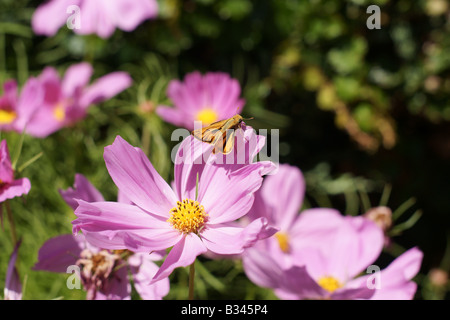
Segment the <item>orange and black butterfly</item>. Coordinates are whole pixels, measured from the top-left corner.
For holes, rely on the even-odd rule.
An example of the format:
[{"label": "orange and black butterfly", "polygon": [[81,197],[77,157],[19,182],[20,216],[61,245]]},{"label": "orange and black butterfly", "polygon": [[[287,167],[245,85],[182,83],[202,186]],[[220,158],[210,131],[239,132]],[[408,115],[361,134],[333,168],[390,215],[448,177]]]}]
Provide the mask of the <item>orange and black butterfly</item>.
[{"label": "orange and black butterfly", "polygon": [[241,128],[243,121],[252,119],[254,118],[244,119],[241,115],[237,114],[236,115],[228,119],[215,122],[206,127],[195,130],[191,132],[194,137],[204,142],[215,145],[214,146],[213,154],[220,152],[224,154],[228,154],[233,149],[235,140],[235,131]]}]

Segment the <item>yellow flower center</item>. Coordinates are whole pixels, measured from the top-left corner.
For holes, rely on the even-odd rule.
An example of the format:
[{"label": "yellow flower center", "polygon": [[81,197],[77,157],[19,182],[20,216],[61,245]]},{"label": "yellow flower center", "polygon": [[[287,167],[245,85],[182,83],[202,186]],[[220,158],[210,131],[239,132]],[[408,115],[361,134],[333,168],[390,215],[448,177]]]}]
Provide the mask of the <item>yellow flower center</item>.
[{"label": "yellow flower center", "polygon": [[59,103],[54,107],[53,114],[56,120],[61,121],[63,121],[64,120],[66,115],[65,113],[65,109],[63,104]]},{"label": "yellow flower center", "polygon": [[204,108],[204,109],[197,113],[197,121],[201,121],[203,124],[204,125],[208,125],[216,121],[217,121],[218,117],[217,113],[212,109],[210,108]]},{"label": "yellow flower center", "polygon": [[0,110],[0,124],[9,124],[16,119],[17,116],[15,112],[11,110]]},{"label": "yellow flower center", "polygon": [[207,215],[202,205],[198,201],[194,201],[189,199],[186,199],[181,202],[177,200],[177,206],[171,209],[171,217],[167,221],[176,229],[183,233],[192,233],[190,232],[198,233],[207,221]]},{"label": "yellow flower center", "polygon": [[279,246],[281,250],[285,253],[287,253],[290,251],[289,238],[288,234],[287,234],[283,232],[277,232],[275,235],[275,236],[278,241]]},{"label": "yellow flower center", "polygon": [[326,276],[319,279],[318,284],[324,289],[331,293],[340,288],[344,286],[335,278],[330,276]]}]

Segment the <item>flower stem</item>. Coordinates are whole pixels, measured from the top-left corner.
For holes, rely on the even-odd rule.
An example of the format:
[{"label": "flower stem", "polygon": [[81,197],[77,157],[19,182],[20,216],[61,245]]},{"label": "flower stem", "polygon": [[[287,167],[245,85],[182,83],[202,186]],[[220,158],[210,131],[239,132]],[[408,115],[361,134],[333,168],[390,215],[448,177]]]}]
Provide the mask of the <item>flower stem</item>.
[{"label": "flower stem", "polygon": [[195,201],[197,201],[198,197],[198,191],[199,179],[199,175],[197,171],[196,178],[196,182],[195,197]]},{"label": "flower stem", "polygon": [[17,242],[17,236],[16,232],[15,225],[12,214],[10,206],[8,199],[5,203],[7,214],[8,221],[10,225],[12,239],[14,244],[14,246]]},{"label": "flower stem", "polygon": [[189,300],[193,300],[194,298],[194,286],[195,268],[195,261],[190,265],[189,274],[189,294],[188,298]]}]

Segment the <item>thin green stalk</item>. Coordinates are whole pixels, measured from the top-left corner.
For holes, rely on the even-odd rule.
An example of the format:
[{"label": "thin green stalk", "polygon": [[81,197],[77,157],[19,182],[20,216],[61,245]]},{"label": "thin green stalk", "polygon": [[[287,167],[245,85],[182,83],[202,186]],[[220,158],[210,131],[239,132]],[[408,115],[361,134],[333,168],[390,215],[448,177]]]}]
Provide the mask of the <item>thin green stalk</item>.
[{"label": "thin green stalk", "polygon": [[416,200],[414,198],[410,198],[399,206],[393,213],[392,216],[393,221],[395,221],[405,212],[411,207],[415,204]]},{"label": "thin green stalk", "polygon": [[387,206],[389,198],[391,193],[392,187],[390,184],[386,184],[383,190],[383,192],[380,201],[379,206]]},{"label": "thin green stalk", "polygon": [[189,291],[188,298],[189,300],[193,300],[194,298],[194,286],[195,268],[195,261],[190,265],[189,272]]},{"label": "thin green stalk", "polygon": [[37,160],[43,155],[43,152],[41,152],[39,153],[20,166],[17,170],[18,173],[22,172],[24,169]]},{"label": "thin green stalk", "polygon": [[10,225],[12,239],[15,246],[17,242],[17,237],[15,225],[13,218],[12,213],[8,199],[5,203],[7,214],[8,221]]},{"label": "thin green stalk", "polygon": [[197,171],[196,179],[196,183],[195,196],[195,201],[197,201],[198,197],[198,189],[199,179],[199,175]]}]

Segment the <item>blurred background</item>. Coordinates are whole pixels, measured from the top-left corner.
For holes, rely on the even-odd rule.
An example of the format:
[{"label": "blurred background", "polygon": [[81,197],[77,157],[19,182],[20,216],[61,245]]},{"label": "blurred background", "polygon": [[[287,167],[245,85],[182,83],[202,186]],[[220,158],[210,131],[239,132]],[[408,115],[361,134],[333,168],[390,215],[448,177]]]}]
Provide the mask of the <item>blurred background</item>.
[{"label": "blurred background", "polygon": [[[169,152],[176,143],[169,140],[174,127],[164,122],[153,112],[158,104],[171,104],[166,95],[167,83],[173,79],[183,79],[185,74],[197,70],[203,72],[224,71],[240,82],[246,103],[242,115],[256,118],[250,123],[254,128],[280,129],[280,162],[298,166],[306,176],[307,190],[305,206],[335,207],[345,214],[362,214],[372,207],[384,204],[394,211],[395,222],[390,232],[393,242],[378,263],[383,267],[404,248],[417,246],[425,253],[421,273],[416,279],[419,285],[416,299],[444,299],[449,297],[447,275],[450,268],[450,185],[448,181],[450,174],[450,3],[445,0],[350,0],[346,1],[324,0],[305,1],[295,0],[159,0],[158,18],[143,22],[131,33],[118,30],[107,40],[94,35],[80,36],[63,27],[54,37],[35,36],[30,25],[32,14],[41,1],[0,0],[0,83],[12,78],[23,84],[29,76],[40,74],[44,67],[53,66],[63,73],[73,62],[88,61],[94,66],[94,79],[118,69],[129,72],[134,82],[132,87],[114,98],[90,109],[88,117],[71,128],[65,128],[44,139],[25,137],[20,162],[24,162],[42,151],[44,155],[24,170],[23,175],[31,179],[32,188],[27,197],[10,202],[18,230],[23,239],[19,260],[19,272],[25,283],[24,299],[85,298],[81,290],[70,291],[65,286],[66,275],[30,271],[37,258],[37,252],[44,241],[59,234],[71,232],[71,222],[75,216],[59,195],[58,189],[72,186],[75,173],[83,173],[110,200],[115,200],[117,192],[106,170],[103,159],[103,149],[119,134],[133,145],[143,148],[161,175],[170,182],[172,171]],[[198,273],[197,295],[201,298],[265,299],[275,297],[269,290],[258,288],[246,279],[239,262],[228,260],[219,263],[204,259]],[[9,235],[9,225],[5,222],[0,232],[0,284],[4,284],[7,262],[13,247]],[[186,270],[176,270],[169,298],[185,298]],[[365,11],[370,4],[381,8],[381,29],[368,29],[366,23],[370,15]],[[12,153],[21,136],[3,132]]]}]

